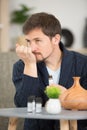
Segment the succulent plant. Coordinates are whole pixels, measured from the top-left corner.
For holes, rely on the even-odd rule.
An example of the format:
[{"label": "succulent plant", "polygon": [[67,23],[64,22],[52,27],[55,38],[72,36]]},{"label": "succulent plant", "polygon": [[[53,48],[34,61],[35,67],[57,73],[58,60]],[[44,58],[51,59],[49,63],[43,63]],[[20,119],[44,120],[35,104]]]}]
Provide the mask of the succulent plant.
[{"label": "succulent plant", "polygon": [[48,98],[59,98],[59,97],[61,93],[61,92],[60,88],[59,88],[55,86],[47,86],[45,90],[46,91],[44,91]]}]

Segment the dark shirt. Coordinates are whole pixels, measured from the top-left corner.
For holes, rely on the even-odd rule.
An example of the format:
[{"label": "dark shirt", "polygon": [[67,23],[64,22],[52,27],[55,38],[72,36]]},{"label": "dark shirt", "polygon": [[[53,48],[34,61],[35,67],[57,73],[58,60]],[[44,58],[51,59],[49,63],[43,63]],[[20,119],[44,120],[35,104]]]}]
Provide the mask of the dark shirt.
[{"label": "dark shirt", "polygon": [[[46,66],[44,62],[41,62],[37,63],[38,77],[38,78],[33,77],[23,74],[24,66],[24,64],[22,60],[20,60],[16,62],[13,67],[13,81],[16,89],[16,93],[14,99],[14,101],[17,107],[26,107],[27,105],[27,100],[30,95],[34,95],[37,97],[41,97],[43,102],[43,107],[48,99],[44,92],[45,88],[48,84],[48,77],[49,75],[47,71]],[[79,53],[77,53],[73,51],[69,51],[65,49],[62,43],[60,43],[60,48],[63,53],[63,56],[61,65],[61,69],[59,83],[61,85],[68,89],[69,88],[71,87],[73,83],[73,78],[71,78],[75,76],[79,76],[81,77],[80,82],[82,86],[86,89],[87,89],[87,56],[85,56]],[[25,119],[24,128],[24,130],[58,130],[58,126],[59,127],[58,121],[51,120],[47,120],[31,119]],[[87,120],[82,120],[84,121],[78,121],[78,130],[86,130],[87,122]]]}]

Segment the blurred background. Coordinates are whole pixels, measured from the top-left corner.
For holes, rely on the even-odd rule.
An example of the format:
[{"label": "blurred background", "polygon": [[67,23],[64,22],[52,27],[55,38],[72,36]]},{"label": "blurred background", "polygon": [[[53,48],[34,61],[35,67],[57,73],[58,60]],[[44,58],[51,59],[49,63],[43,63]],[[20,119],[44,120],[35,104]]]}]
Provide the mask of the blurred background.
[{"label": "blurred background", "polygon": [[3,52],[10,51],[14,51],[16,39],[19,35],[22,35],[22,26],[26,18],[32,14],[38,12],[46,12],[54,14],[59,20],[61,23],[63,35],[62,38],[63,43],[64,41],[65,46],[69,48],[82,50],[83,48],[87,48],[87,0],[47,0],[20,0],[16,1],[12,0],[0,0],[0,51]]},{"label": "blurred background", "polygon": [[[23,24],[27,17],[28,17],[32,14],[38,12],[46,12],[54,14],[59,20],[61,22],[62,30],[62,40],[65,45],[68,49],[71,49],[87,55],[87,0],[0,0],[0,108],[16,107],[14,105],[14,100],[15,88],[12,82],[12,71],[13,65],[18,59],[18,58],[15,52],[15,48],[16,40],[18,36],[23,35],[22,30],[22,28]],[[10,118],[4,117],[0,117],[0,130],[7,130],[9,119]],[[19,120],[19,124],[17,128],[17,130],[23,130],[23,123],[24,119],[20,119],[22,120]]]}]

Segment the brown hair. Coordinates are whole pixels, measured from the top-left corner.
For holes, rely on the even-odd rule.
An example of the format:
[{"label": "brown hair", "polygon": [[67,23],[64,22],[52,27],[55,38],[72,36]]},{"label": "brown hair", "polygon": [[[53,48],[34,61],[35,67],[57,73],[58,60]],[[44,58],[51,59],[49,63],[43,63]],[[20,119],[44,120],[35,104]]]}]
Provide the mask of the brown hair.
[{"label": "brown hair", "polygon": [[38,28],[42,29],[42,32],[46,35],[50,37],[52,37],[56,35],[56,34],[60,34],[61,36],[61,26],[59,21],[56,17],[51,14],[46,13],[42,12],[40,13],[36,13],[34,14],[26,20],[24,24],[23,29],[24,34],[30,33],[28,32],[36,28]]}]

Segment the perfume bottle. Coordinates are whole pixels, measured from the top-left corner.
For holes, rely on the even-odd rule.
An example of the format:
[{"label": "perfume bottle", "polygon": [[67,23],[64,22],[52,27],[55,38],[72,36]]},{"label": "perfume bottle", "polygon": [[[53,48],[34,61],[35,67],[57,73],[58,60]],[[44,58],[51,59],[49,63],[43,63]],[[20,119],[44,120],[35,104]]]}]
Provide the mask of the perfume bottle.
[{"label": "perfume bottle", "polygon": [[49,85],[53,84],[53,79],[52,75],[49,75]]},{"label": "perfume bottle", "polygon": [[36,100],[36,113],[40,113],[42,110],[42,101],[41,97],[37,97]]},{"label": "perfume bottle", "polygon": [[27,106],[27,110],[28,112],[32,112],[35,111],[35,96],[29,96],[28,99]]}]

